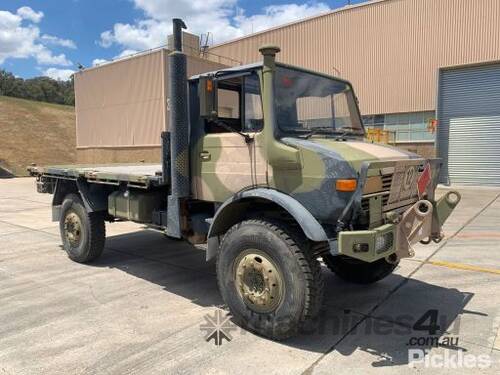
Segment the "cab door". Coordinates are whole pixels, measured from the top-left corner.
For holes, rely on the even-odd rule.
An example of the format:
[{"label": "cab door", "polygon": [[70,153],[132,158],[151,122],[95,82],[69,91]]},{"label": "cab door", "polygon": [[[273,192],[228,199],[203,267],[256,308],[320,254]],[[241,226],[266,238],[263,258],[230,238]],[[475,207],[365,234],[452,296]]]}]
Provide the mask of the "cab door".
[{"label": "cab door", "polygon": [[259,135],[263,127],[262,103],[260,93],[260,83],[256,72],[225,79],[217,80],[218,112],[218,118],[214,121],[206,120],[200,125],[204,127],[202,136],[199,140],[196,155],[199,173],[193,178],[195,195],[197,199],[208,201],[222,202],[239,191],[244,189],[267,184],[267,167]]}]

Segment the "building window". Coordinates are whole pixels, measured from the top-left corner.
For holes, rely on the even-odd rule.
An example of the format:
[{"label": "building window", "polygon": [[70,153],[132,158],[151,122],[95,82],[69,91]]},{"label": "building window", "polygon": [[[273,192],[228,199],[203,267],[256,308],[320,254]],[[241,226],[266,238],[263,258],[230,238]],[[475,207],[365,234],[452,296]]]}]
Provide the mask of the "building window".
[{"label": "building window", "polygon": [[426,112],[401,113],[363,116],[363,121],[366,128],[376,128],[390,132],[394,134],[393,138],[396,143],[415,142],[435,142],[435,134],[427,129],[430,121],[436,117],[434,111],[428,111]]}]

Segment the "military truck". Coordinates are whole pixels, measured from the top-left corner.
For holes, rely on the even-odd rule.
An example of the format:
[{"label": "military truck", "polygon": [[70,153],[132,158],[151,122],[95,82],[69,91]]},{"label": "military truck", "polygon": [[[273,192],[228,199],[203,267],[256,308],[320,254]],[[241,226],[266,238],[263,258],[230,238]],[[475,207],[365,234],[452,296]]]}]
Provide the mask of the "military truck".
[{"label": "military truck", "polygon": [[144,224],[173,238],[184,239],[194,244],[207,243],[206,260],[216,259],[217,280],[220,292],[236,323],[258,334],[275,339],[289,338],[319,314],[324,292],[320,260],[341,278],[353,283],[370,284],[391,275],[401,258],[413,256],[412,244],[438,242],[443,238],[441,227],[460,200],[460,193],[450,190],[439,199],[434,196],[441,162],[437,159],[425,160],[414,154],[391,147],[364,142],[364,130],[352,84],[345,80],[277,62],[278,47],[267,45],[260,48],[262,62],[186,77],[186,58],[182,50],[180,33],[185,26],[181,19],[174,19],[174,50],[169,56],[169,100],[170,130],[161,134],[162,159],[160,164],[33,167],[30,172],[37,177],[38,192],[53,194],[52,219],[59,222],[63,246],[71,260],[83,263],[92,262],[100,256],[105,246],[105,222],[128,220]]}]

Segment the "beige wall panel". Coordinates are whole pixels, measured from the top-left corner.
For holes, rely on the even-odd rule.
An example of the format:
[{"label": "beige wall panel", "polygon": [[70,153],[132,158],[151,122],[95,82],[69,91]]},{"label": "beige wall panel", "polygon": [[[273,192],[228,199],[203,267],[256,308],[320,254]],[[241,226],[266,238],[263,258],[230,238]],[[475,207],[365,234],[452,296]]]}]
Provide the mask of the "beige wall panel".
[{"label": "beige wall panel", "polygon": [[[227,66],[225,65],[200,58],[191,56],[188,56],[187,61],[187,74],[188,78],[198,74],[217,70],[227,68]],[[166,52],[166,62],[165,66],[166,72],[166,77],[168,77],[168,52]],[[165,121],[166,125],[166,129],[168,130],[169,122],[169,115],[166,111],[166,117]]]},{"label": "beige wall panel", "polygon": [[144,147],[122,148],[95,148],[77,149],[77,163],[82,164],[98,164],[121,163],[137,163],[141,162],[150,163],[160,163],[161,159],[161,149],[158,145],[153,147]]},{"label": "beige wall panel", "polygon": [[162,98],[158,100],[139,102],[131,104],[130,113],[128,120],[129,123],[128,132],[130,136],[127,145],[159,145],[161,132],[164,130],[163,113],[164,102]]},{"label": "beige wall panel", "polygon": [[436,156],[436,152],[435,147],[433,143],[401,143],[396,146],[398,147],[417,154],[425,158],[435,158]]},{"label": "beige wall panel", "polygon": [[164,87],[163,82],[164,78],[162,58],[163,58],[161,51],[151,54],[150,58],[134,58],[129,60],[128,63],[130,66],[128,74],[130,75],[127,80],[129,84],[126,91],[130,102],[137,103],[141,102],[162,100],[164,93],[163,89]]},{"label": "beige wall panel", "polygon": [[[75,74],[75,84],[77,131],[77,147],[119,147],[160,145],[160,133],[168,127],[168,115],[166,111],[167,60],[168,50],[162,49],[156,51],[118,61],[82,71]],[[226,66],[196,57],[188,56],[188,75],[192,75],[225,67]]]},{"label": "beige wall panel", "polygon": [[[163,52],[159,50],[151,53],[103,65],[99,67],[82,71],[75,75],[76,110],[77,124],[77,147],[98,146],[125,146],[159,144],[160,133],[163,126],[163,104],[164,99],[163,88]],[[151,136],[154,132],[158,132],[157,139]],[[151,108],[156,112],[150,113]]]},{"label": "beige wall panel", "polygon": [[280,45],[282,51],[278,56],[278,60],[342,77],[352,81],[358,96],[363,114],[373,114],[433,110],[435,105],[437,71],[440,67],[500,60],[500,0],[384,0],[340,10],[213,47],[210,51],[217,54],[230,57],[247,63],[261,60],[258,49],[263,43],[274,43]]}]

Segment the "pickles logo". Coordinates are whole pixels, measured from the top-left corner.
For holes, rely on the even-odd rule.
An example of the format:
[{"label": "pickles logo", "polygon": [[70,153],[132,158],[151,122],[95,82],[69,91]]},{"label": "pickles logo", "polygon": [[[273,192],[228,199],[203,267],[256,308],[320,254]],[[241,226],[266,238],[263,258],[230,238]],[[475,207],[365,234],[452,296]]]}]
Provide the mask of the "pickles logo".
[{"label": "pickles logo", "polygon": [[213,340],[216,346],[222,345],[224,339],[229,343],[232,339],[231,332],[237,330],[237,326],[230,320],[231,316],[222,310],[218,309],[212,314],[206,314],[204,317],[205,322],[200,325],[200,331],[206,332],[204,337],[207,342]]}]

